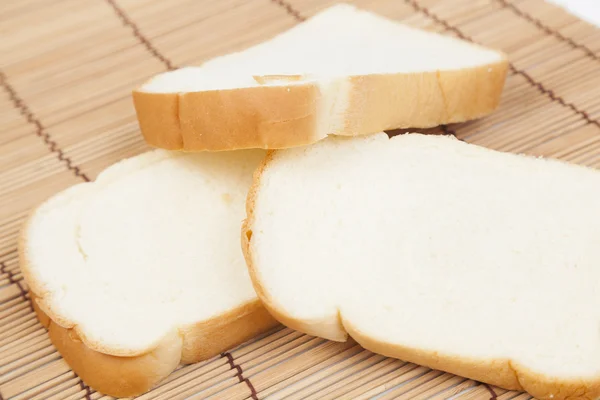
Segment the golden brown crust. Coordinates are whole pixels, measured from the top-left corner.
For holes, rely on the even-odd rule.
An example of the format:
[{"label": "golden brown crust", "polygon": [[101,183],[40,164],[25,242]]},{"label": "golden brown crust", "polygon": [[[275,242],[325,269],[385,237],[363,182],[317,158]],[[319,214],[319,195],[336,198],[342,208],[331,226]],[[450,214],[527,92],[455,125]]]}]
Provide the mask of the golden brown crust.
[{"label": "golden brown crust", "polygon": [[78,335],[75,329],[64,328],[51,320],[38,306],[35,295],[31,293],[32,302],[39,320],[48,330],[51,341],[70,367],[87,385],[104,394],[119,397],[128,397],[142,394],[150,390],[166,377],[181,363],[192,363],[208,359],[249,339],[258,334],[274,327],[278,324],[260,304],[257,300],[241,306],[221,316],[169,333],[155,349],[142,355],[131,357],[123,357],[110,355],[90,349]]},{"label": "golden brown crust", "polygon": [[[429,128],[443,124],[462,122],[481,117],[492,112],[498,105],[504,84],[508,65],[505,61],[464,70],[423,72],[418,74],[393,74],[387,75],[377,74],[350,78],[352,88],[345,129],[340,135],[352,135],[372,133],[393,129],[418,128]],[[410,95],[417,93],[418,97]]]},{"label": "golden brown crust", "polygon": [[319,94],[318,88],[313,84],[285,86],[262,86],[243,89],[199,92],[180,94],[180,120],[185,150],[227,150],[243,148],[275,148],[300,145],[310,141],[314,130]]},{"label": "golden brown crust", "polygon": [[144,353],[131,356],[112,355],[102,351],[102,343],[89,343],[79,331],[77,325],[58,316],[53,316],[43,297],[42,286],[36,280],[30,270],[27,252],[27,233],[34,210],[27,219],[19,235],[18,246],[21,270],[29,286],[33,307],[42,325],[48,329],[50,339],[72,370],[89,386],[101,393],[117,397],[126,397],[139,395],[149,390],[170,374],[181,363],[193,363],[212,357],[278,325],[277,321],[273,319],[257,298],[212,318],[172,330],[153,348]]},{"label": "golden brown crust", "polygon": [[275,327],[279,324],[267,311],[259,300],[255,299],[249,302],[216,317],[187,326],[179,328],[179,332],[184,338],[184,343],[181,360],[182,363],[193,363],[207,359],[248,340],[257,335]]},{"label": "golden brown crust", "polygon": [[312,136],[315,132],[317,106],[320,96],[318,88],[315,84],[296,84],[287,86],[261,86],[238,89],[195,92],[177,94],[169,93],[151,93],[140,91],[133,92],[135,106],[141,130],[146,141],[153,146],[172,150],[201,151],[206,150],[215,151],[251,148],[279,148],[302,145],[316,141]]},{"label": "golden brown crust", "polygon": [[165,337],[155,349],[143,355],[132,357],[124,357],[108,355],[91,349],[83,342],[74,329],[65,328],[53,322],[39,307],[34,294],[32,294],[32,302],[37,315],[41,322],[48,330],[50,340],[74,372],[89,386],[101,393],[117,397],[128,397],[141,394],[149,390],[172,372],[179,365],[182,348],[182,340],[175,330]]},{"label": "golden brown crust", "polygon": [[498,105],[505,80],[508,64],[506,58],[496,63],[454,71],[390,74],[378,74],[347,77],[350,87],[347,107],[344,111],[342,129],[331,132],[319,131],[328,125],[317,124],[317,120],[330,118],[330,111],[322,107],[323,97],[317,82],[300,83],[281,79],[281,85],[258,86],[245,88],[179,93],[151,93],[140,90],[134,91],[134,101],[142,133],[149,144],[156,147],[194,151],[211,150],[215,151],[254,148],[278,149],[310,144],[322,139],[328,134],[351,135],[363,135],[396,128],[428,128],[442,124],[460,122],[480,117],[493,111]]},{"label": "golden brown crust", "polygon": [[262,174],[274,157],[274,152],[270,152],[255,173],[254,180],[248,195],[246,204],[247,218],[242,225],[242,247],[254,288],[264,305],[275,318],[288,327],[311,335],[323,337],[331,340],[344,341],[349,336],[366,349],[379,354],[400,359],[462,376],[511,390],[522,390],[539,399],[557,400],[596,399],[600,398],[600,376],[578,379],[556,379],[533,371],[511,360],[501,359],[478,360],[379,341],[363,333],[340,315],[333,321],[329,318],[325,318],[321,321],[308,321],[296,318],[285,311],[270,295],[262,283],[260,275],[254,262],[250,246],[252,238],[252,228],[255,217],[254,212]]},{"label": "golden brown crust", "polygon": [[132,95],[141,131],[145,139],[148,143],[157,147],[169,150],[178,150],[183,148],[183,144],[179,118],[179,95],[174,93],[168,94],[160,94],[134,91]]}]

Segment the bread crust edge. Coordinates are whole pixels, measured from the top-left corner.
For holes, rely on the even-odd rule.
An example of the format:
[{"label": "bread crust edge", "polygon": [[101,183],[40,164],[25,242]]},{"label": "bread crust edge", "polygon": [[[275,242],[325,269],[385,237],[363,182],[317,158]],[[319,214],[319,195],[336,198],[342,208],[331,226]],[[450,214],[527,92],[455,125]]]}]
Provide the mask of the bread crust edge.
[{"label": "bread crust edge", "polygon": [[534,371],[510,359],[492,359],[480,360],[452,355],[380,341],[364,334],[347,320],[343,320],[343,324],[349,335],[367,350],[386,356],[400,359],[486,383],[510,390],[525,391],[537,399],[559,400],[596,399],[600,397],[600,376],[589,379],[556,379]]},{"label": "bread crust edge", "polygon": [[[364,135],[390,129],[411,128],[429,128],[443,124],[463,122],[487,115],[497,108],[504,85],[509,63],[504,55],[498,62],[457,70],[345,76],[350,88],[342,121],[334,131],[322,131],[323,125],[318,120],[331,119],[331,115],[319,115],[332,111],[323,109],[324,94],[320,90],[318,81],[290,84],[283,80],[281,84],[233,89],[178,93],[153,93],[138,89],[133,91],[134,104],[141,131],[148,145],[173,150],[198,151],[219,151],[251,148],[278,149],[312,144],[331,134],[349,136]],[[402,93],[417,93],[419,96],[406,96]]]},{"label": "bread crust edge", "polygon": [[267,149],[293,147],[315,142],[320,139],[316,135],[317,108],[321,96],[317,85],[313,82],[260,86],[234,89],[179,93],[151,93],[139,89],[133,91],[133,99],[137,117],[143,137],[150,146],[171,150],[198,151],[223,151],[256,148]]},{"label": "bread crust edge", "polygon": [[285,312],[268,293],[268,292],[261,283],[260,276],[255,266],[250,248],[250,244],[252,235],[252,225],[254,221],[254,211],[257,193],[260,185],[261,176],[263,172],[268,165],[274,155],[274,151],[269,151],[263,161],[255,171],[252,184],[247,195],[246,208],[247,218],[242,222],[241,231],[241,243],[242,249],[249,273],[254,289],[263,305],[274,318],[286,326],[290,328],[310,335],[323,337],[327,339],[342,342],[347,340],[347,334],[343,329],[340,322],[336,320],[335,323],[330,323],[327,318],[309,321],[305,321],[297,319]]},{"label": "bread crust edge", "polygon": [[330,318],[316,321],[309,321],[298,319],[291,315],[272,298],[262,282],[254,261],[250,245],[252,237],[252,228],[255,218],[254,211],[263,173],[269,166],[275,152],[271,151],[256,171],[247,199],[246,205],[247,217],[242,224],[242,247],[253,285],[258,296],[271,314],[284,325],[307,334],[344,342],[349,336],[365,349],[385,356],[399,359],[511,390],[526,391],[537,399],[558,400],[595,399],[600,398],[600,376],[583,379],[564,379],[554,378],[534,371],[510,359],[476,359],[395,344],[378,340],[363,333],[339,313],[334,320]]}]

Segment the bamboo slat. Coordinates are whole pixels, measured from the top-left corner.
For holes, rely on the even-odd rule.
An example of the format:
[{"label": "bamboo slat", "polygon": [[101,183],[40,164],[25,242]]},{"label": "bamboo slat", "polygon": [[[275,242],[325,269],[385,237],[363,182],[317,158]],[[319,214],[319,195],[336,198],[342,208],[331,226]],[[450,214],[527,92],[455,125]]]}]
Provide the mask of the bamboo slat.
[{"label": "bamboo slat", "polygon": [[[247,47],[291,27],[336,1],[332,0],[225,0],[221,1],[175,0],[167,2],[144,0],[11,0],[0,3],[0,87],[0,287],[0,399],[111,399],[88,388],[66,365],[35,318],[18,264],[16,242],[19,228],[31,207],[67,186],[94,179],[101,170],[118,160],[149,150],[140,137],[130,96],[132,88],[156,73],[181,66],[198,64],[211,57]],[[501,150],[556,158],[600,168],[600,30],[541,0],[356,0],[357,5],[408,24],[502,49],[509,55],[511,66],[499,110],[488,118],[431,130],[430,134],[451,133],[463,140]],[[281,327],[211,360],[179,368],[159,386],[139,399],[227,398],[232,399],[395,399],[530,399],[528,395],[492,387],[446,373],[370,353],[353,342],[336,343],[314,338]]]}]

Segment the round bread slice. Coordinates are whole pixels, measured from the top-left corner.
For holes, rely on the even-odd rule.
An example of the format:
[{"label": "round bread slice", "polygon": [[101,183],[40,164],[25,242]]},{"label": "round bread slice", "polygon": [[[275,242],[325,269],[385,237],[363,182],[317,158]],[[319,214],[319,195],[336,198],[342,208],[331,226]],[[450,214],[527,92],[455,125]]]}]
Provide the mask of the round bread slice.
[{"label": "round bread slice", "polygon": [[600,187],[600,171],[560,162],[493,151],[443,136],[405,135],[388,138],[384,133],[358,138],[330,138],[310,147],[273,151],[257,174],[247,202],[247,220],[242,234],[246,258],[256,291],[268,310],[284,324],[306,333],[341,342],[349,335],[369,350],[510,389],[523,390],[540,399],[590,399],[600,397]]},{"label": "round bread slice", "polygon": [[353,136],[400,128],[425,128],[477,118],[492,112],[498,105],[508,66],[507,59],[503,53],[451,37],[412,28],[347,4],[340,4],[331,7],[276,37],[240,52],[230,54],[210,60],[198,67],[188,67],[157,75],[132,93],[140,126],[145,139],[150,145],[167,149],[182,149],[190,151],[253,148],[277,149],[304,145],[318,141],[330,134]]},{"label": "round bread slice", "polygon": [[211,357],[274,326],[276,322],[260,304],[252,287],[239,244],[239,227],[244,215],[244,200],[252,179],[252,172],[265,154],[261,151],[247,151],[220,153],[186,154],[157,150],[115,164],[100,174],[95,182],[80,184],[56,195],[34,210],[23,229],[20,244],[21,268],[32,293],[32,299],[41,322],[49,329],[50,339],[74,371],[91,387],[103,393],[120,397],[138,395],[155,386],[181,363],[191,363]]}]

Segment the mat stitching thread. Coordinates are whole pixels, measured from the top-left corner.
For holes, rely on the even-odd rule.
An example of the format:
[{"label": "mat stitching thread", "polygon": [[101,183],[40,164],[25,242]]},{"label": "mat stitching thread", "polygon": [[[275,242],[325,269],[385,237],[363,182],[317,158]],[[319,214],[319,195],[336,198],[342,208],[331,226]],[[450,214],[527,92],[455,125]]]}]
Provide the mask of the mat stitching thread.
[{"label": "mat stitching thread", "polygon": [[301,21],[305,21],[306,19],[286,1],[284,0],[270,0],[274,3],[284,8],[288,14],[295,18],[296,20]]},{"label": "mat stitching thread", "polygon": [[241,384],[243,381],[248,387],[251,393],[251,398],[254,400],[259,400],[257,391],[254,387],[249,378],[244,378],[242,368],[234,362],[233,356],[228,352],[224,352],[220,354],[222,358],[227,358],[229,364],[231,369],[236,369],[237,371],[236,376]]},{"label": "mat stitching thread", "polygon": [[105,0],[113,9],[118,18],[122,21],[123,25],[129,27],[132,31],[133,34],[138,40],[146,49],[150,54],[160,61],[166,66],[169,71],[173,70],[177,68],[170,60],[159,52],[157,48],[153,46],[151,42],[142,34],[137,24],[132,21],[121,7],[116,4],[115,0]]},{"label": "mat stitching thread", "polygon": [[485,383],[482,383],[483,386],[490,392],[491,396],[489,400],[495,400],[497,399],[497,395],[495,391],[492,388],[492,387]]},{"label": "mat stitching thread", "polygon": [[36,127],[35,134],[42,139],[50,151],[52,153],[56,154],[58,160],[66,165],[67,169],[73,172],[76,176],[81,178],[86,182],[90,181],[86,174],[82,172],[78,166],[74,165],[71,159],[65,155],[63,151],[54,140],[51,139],[50,135],[43,126],[38,118],[36,118],[32,111],[18,95],[13,87],[8,83],[7,78],[3,71],[0,71],[0,84],[8,94],[13,105],[28,122]]},{"label": "mat stitching thread", "polygon": [[456,131],[449,128],[448,127],[448,126],[444,124],[440,126],[444,134],[454,136],[456,137]]},{"label": "mat stitching thread", "polygon": [[84,395],[86,400],[92,400],[91,397],[91,390],[89,386],[87,386],[79,377],[79,385],[81,389],[86,391],[85,395]]},{"label": "mat stitching thread", "polygon": [[[535,81],[529,74],[522,70],[517,69],[512,63],[509,63],[509,68],[512,73],[519,75],[525,78],[527,82],[541,93],[545,95],[553,101],[558,103],[570,109],[582,117],[586,122],[600,127],[600,121],[591,118],[586,111],[580,110],[573,104],[565,101],[562,97],[555,95],[553,91],[544,87],[543,83]],[[437,23],[443,26],[448,30],[453,32],[460,38],[476,44],[472,38],[468,37],[457,28],[429,11],[426,7],[421,6],[416,0],[404,0],[405,3],[409,4],[412,8],[428,17]]]},{"label": "mat stitching thread", "polygon": [[583,44],[577,43],[571,38],[565,36],[558,31],[551,28],[544,24],[538,19],[527,13],[521,10],[513,4],[506,0],[496,0],[505,8],[509,9],[522,18],[532,23],[547,34],[556,37],[556,38],[569,44],[572,48],[581,50],[589,57],[597,61],[600,61],[600,57],[589,48]]},{"label": "mat stitching thread", "polygon": [[0,262],[0,274],[5,273],[8,275],[8,279],[10,284],[14,284],[18,287],[20,294],[23,299],[29,306],[29,307],[33,313],[34,309],[32,304],[30,300],[27,296],[27,291],[25,291],[20,281],[14,279],[14,275],[12,271],[7,269],[7,267],[5,263],[4,262]]}]

